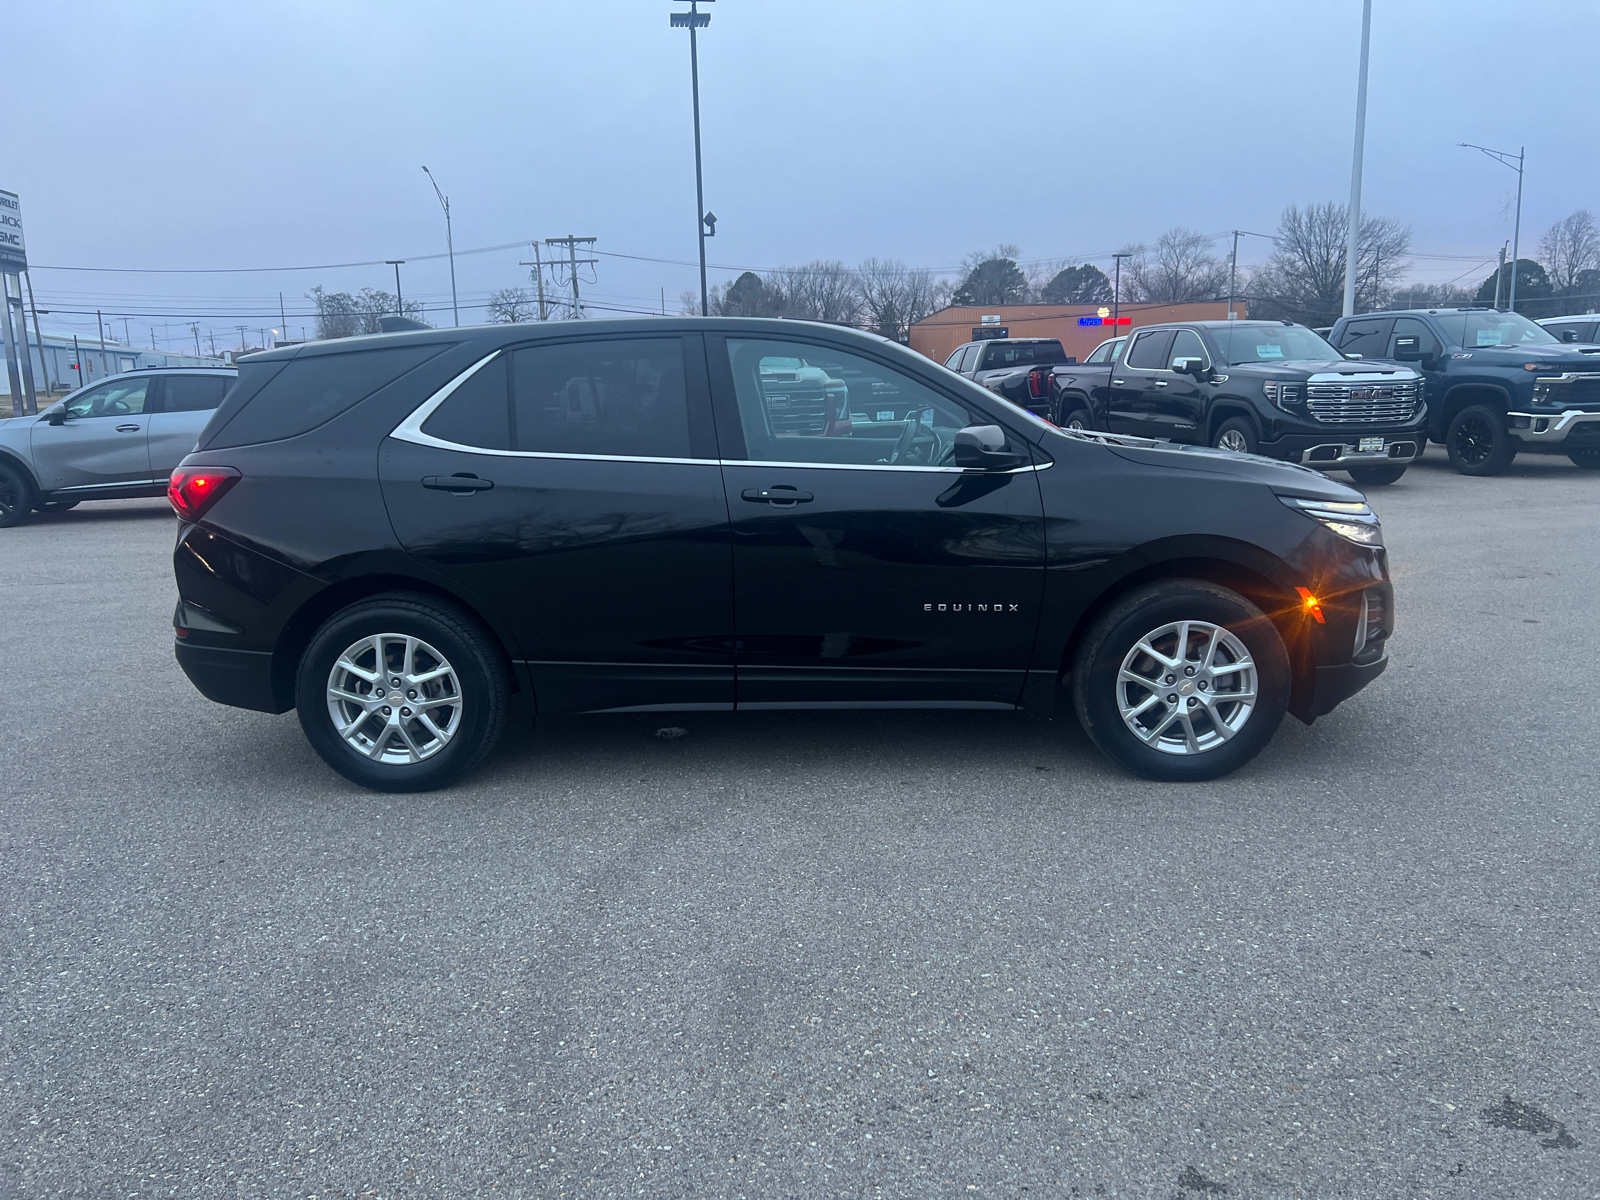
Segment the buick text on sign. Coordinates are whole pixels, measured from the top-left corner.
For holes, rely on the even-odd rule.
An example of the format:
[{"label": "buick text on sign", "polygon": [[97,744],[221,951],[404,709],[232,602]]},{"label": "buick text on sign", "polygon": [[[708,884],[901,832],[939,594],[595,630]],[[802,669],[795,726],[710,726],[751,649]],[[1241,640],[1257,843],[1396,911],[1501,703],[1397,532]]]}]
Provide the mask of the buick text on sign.
[{"label": "buick text on sign", "polygon": [[0,273],[18,273],[27,269],[22,221],[20,215],[20,202],[16,194],[0,190]]}]

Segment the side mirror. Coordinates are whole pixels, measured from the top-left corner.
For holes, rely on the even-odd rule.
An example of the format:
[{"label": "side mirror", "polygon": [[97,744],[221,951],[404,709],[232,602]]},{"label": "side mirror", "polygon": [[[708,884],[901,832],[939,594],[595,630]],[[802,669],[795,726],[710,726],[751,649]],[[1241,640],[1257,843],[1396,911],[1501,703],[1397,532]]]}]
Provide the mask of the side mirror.
[{"label": "side mirror", "polygon": [[58,427],[64,424],[68,415],[64,408],[50,412],[46,418],[49,425]]},{"label": "side mirror", "polygon": [[1006,440],[1005,432],[997,425],[966,426],[956,433],[953,448],[953,456],[957,465],[969,469],[1005,470],[1025,465],[1028,456],[1003,450]]},{"label": "side mirror", "polygon": [[1425,357],[1421,349],[1420,338],[1414,335],[1397,337],[1394,343],[1394,352],[1392,356],[1396,361],[1413,362],[1420,362]]},{"label": "side mirror", "polygon": [[1574,343],[1578,341],[1578,334],[1577,330],[1571,329],[1560,329],[1560,335],[1561,341],[1565,343]]},{"label": "side mirror", "polygon": [[1172,360],[1169,368],[1176,373],[1191,375],[1198,379],[1205,374],[1204,359],[1197,357],[1180,357]]},{"label": "side mirror", "polygon": [[1363,355],[1356,352],[1343,352],[1344,359],[1353,360],[1358,360],[1362,359]]}]

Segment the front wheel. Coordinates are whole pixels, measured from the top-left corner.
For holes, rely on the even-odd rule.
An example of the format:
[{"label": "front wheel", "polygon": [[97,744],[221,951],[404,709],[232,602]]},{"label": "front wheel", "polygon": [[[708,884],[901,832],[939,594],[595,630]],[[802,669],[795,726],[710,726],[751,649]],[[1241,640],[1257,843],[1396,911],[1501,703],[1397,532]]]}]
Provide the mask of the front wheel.
[{"label": "front wheel", "polygon": [[297,707],[302,728],[313,747],[331,767],[354,782],[385,792],[412,792],[444,787],[473,769],[493,749],[502,732],[509,686],[503,658],[484,630],[464,612],[428,597],[399,594],[376,597],[350,606],[329,618],[314,636],[302,656],[297,677]]},{"label": "front wheel", "polygon": [[15,468],[0,463],[0,528],[16,526],[29,518],[34,504],[33,490],[29,481]]},{"label": "front wheel", "polygon": [[1364,486],[1387,485],[1396,482],[1403,477],[1407,468],[1406,464],[1399,465],[1369,466],[1355,466],[1348,468],[1348,473],[1353,481]]},{"label": "front wheel", "polygon": [[1579,468],[1587,470],[1600,470],[1600,450],[1591,448],[1569,452],[1568,457]]},{"label": "front wheel", "polygon": [[1082,408],[1074,408],[1061,423],[1062,428],[1077,430],[1092,430],[1091,416],[1087,410]]},{"label": "front wheel", "polygon": [[1218,427],[1213,439],[1213,447],[1238,453],[1252,454],[1256,452],[1257,444],[1254,429],[1250,422],[1242,418],[1231,418]]},{"label": "front wheel", "polygon": [[1269,741],[1286,711],[1290,687],[1289,657],[1276,627],[1252,602],[1229,589],[1201,580],[1184,579],[1158,582],[1135,589],[1114,603],[1094,624],[1080,646],[1071,674],[1074,705],[1085,731],[1103,753],[1138,776],[1161,781],[1202,781],[1226,775],[1252,759]]},{"label": "front wheel", "polygon": [[1451,464],[1460,473],[1471,476],[1489,476],[1501,474],[1509,467],[1518,449],[1506,428],[1504,416],[1489,405],[1474,405],[1464,409],[1451,420],[1446,435],[1446,447]]}]

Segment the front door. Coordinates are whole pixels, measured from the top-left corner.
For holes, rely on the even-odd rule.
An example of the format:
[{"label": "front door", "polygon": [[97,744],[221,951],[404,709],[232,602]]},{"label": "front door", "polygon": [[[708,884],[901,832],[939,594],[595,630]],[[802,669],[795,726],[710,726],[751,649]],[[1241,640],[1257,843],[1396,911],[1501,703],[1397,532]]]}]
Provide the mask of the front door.
[{"label": "front door", "polygon": [[55,426],[45,416],[35,420],[31,437],[32,455],[42,488],[49,492],[148,484],[153,477],[147,446],[147,399],[152,379],[149,375],[118,376],[68,398],[62,407],[67,419]]},{"label": "front door", "polygon": [[[1042,502],[1033,465],[1009,472],[962,471],[951,461],[954,433],[968,424],[998,424],[993,417],[898,367],[809,338],[708,338],[733,535],[739,708],[926,706],[1011,706],[1019,699],[1036,628],[1044,575]],[[828,422],[823,411],[806,423],[794,418],[812,391],[843,404],[849,423]],[[1014,431],[1007,431],[1009,446],[1028,447]]]},{"label": "front door", "polygon": [[407,550],[494,611],[516,640],[542,712],[733,707],[734,685],[729,527],[705,380],[704,350],[699,335],[547,340],[500,351],[440,391],[384,441],[379,461],[383,493],[396,532]]},{"label": "front door", "polygon": [[1189,329],[1176,330],[1170,348],[1165,352],[1166,367],[1148,376],[1140,407],[1149,435],[1186,443],[1203,440],[1204,430],[1199,427],[1206,406],[1205,385],[1195,375],[1173,369],[1181,358],[1207,367],[1211,361],[1198,334]]},{"label": "front door", "polygon": [[1108,409],[1108,424],[1111,432],[1149,437],[1166,436],[1151,423],[1147,392],[1158,377],[1165,378],[1168,361],[1166,352],[1172,341],[1173,331],[1168,328],[1136,332],[1123,361],[1113,367]]}]

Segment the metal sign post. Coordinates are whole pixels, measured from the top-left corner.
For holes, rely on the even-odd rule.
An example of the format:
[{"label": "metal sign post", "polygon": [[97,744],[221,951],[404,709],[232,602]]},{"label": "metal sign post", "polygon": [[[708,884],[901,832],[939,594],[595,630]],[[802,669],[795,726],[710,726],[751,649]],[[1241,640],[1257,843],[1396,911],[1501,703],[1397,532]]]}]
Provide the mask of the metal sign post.
[{"label": "metal sign post", "polygon": [[[0,189],[0,286],[3,290],[3,302],[0,306],[0,337],[3,341],[14,415],[21,416],[37,412],[37,402],[23,308],[22,273],[27,270],[25,243],[18,195]],[[15,279],[15,295],[11,286]]]}]

